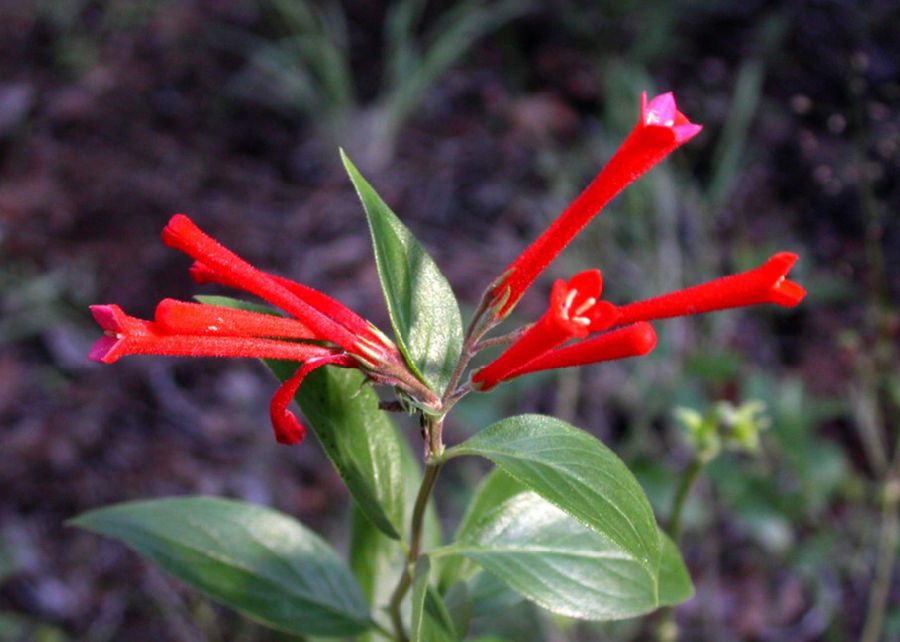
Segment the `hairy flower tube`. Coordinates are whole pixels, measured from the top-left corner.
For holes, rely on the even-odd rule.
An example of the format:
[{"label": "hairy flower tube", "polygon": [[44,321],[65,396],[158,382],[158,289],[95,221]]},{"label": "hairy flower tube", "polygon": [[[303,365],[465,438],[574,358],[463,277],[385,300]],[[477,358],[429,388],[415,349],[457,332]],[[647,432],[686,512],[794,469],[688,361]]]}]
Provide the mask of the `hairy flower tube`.
[{"label": "hairy flower tube", "polygon": [[293,444],[303,440],[306,430],[288,407],[304,378],[315,369],[327,365],[358,368],[374,380],[408,388],[412,380],[394,344],[367,321],[336,300],[307,286],[260,271],[205,234],[186,216],[180,214],[173,217],[163,231],[163,242],[184,252],[196,260],[190,272],[198,282],[216,282],[250,292],[288,312],[293,318],[221,306],[164,299],[158,304],[152,322],[132,317],[113,304],[90,306],[93,316],[105,333],[95,344],[89,355],[95,362],[112,363],[124,356],[133,354],[202,357],[247,357],[295,361],[301,364],[293,376],[283,383],[272,398],[270,414],[278,443]]},{"label": "hairy flower tube", "polygon": [[[620,306],[598,300],[601,286],[599,271],[583,272],[567,281],[555,282],[546,313],[495,360],[474,373],[472,380],[475,388],[485,392],[499,383],[531,372],[582,365],[648,354],[656,345],[656,336],[648,321],[768,303],[789,307],[797,305],[807,293],[798,283],[787,279],[787,274],[798,258],[794,253],[782,252],[773,256],[761,266],[739,274],[728,276],[661,296]],[[624,326],[588,339],[560,348],[563,343],[619,326]]]},{"label": "hairy flower tube", "polygon": [[640,120],[618,150],[588,186],[525,251],[513,261],[490,288],[491,302],[495,316],[499,319],[506,317],[531,284],[556,257],[604,206],[628,185],[639,178],[674,150],[701,132],[702,126],[691,122],[678,110],[673,93],[661,94],[648,101],[646,93],[641,95]]},{"label": "hairy flower tube", "polygon": [[574,338],[585,338],[590,332],[604,329],[612,324],[614,307],[610,304],[599,300],[602,290],[602,276],[600,270],[590,270],[578,274],[566,281],[560,279],[555,282],[551,293],[549,306],[545,314],[496,360],[476,373],[472,380],[478,385],[499,381],[503,374],[513,372],[539,355],[547,352]]}]

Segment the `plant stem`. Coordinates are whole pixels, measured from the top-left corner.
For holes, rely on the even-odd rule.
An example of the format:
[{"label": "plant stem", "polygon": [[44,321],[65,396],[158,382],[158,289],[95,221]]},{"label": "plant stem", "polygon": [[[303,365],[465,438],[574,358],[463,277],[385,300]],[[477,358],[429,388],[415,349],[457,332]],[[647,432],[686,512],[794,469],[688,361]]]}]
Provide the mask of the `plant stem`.
[{"label": "plant stem", "polygon": [[882,632],[890,595],[890,587],[897,555],[898,541],[900,537],[900,443],[898,443],[891,471],[887,476],[882,487],[882,504],[880,537],[874,577],[870,594],[866,617],[860,642],[878,642]]},{"label": "plant stem", "polygon": [[[709,459],[699,452],[695,452],[689,465],[681,474],[670,514],[670,518],[667,532],[675,544],[679,545],[681,534],[683,513],[689,493],[700,473]],[[675,642],[678,637],[678,627],[675,620],[673,607],[667,607],[661,610],[660,619],[656,629],[656,637],[659,642]]]},{"label": "plant stem", "polygon": [[673,503],[672,509],[670,513],[670,521],[667,531],[674,543],[678,545],[680,541],[682,526],[683,511],[687,498],[692,487],[703,468],[707,460],[698,453],[694,456],[688,467],[682,473]]},{"label": "plant stem", "polygon": [[509,345],[513,343],[521,337],[531,325],[529,324],[507,334],[492,338],[479,341],[473,348],[473,352],[477,353],[481,351],[492,347]]},{"label": "plant stem", "polygon": [[466,331],[458,363],[452,374],[442,402],[446,402],[454,393],[465,370],[471,360],[479,350],[478,345],[482,337],[499,322],[494,319],[485,319],[484,316],[490,308],[491,297],[489,288],[483,295],[481,300]]},{"label": "plant stem", "polygon": [[443,462],[439,460],[433,460],[426,463],[424,474],[417,496],[413,510],[411,528],[411,539],[405,567],[390,600],[389,611],[396,638],[400,642],[408,642],[408,637],[403,626],[401,612],[402,601],[412,585],[412,576],[410,570],[415,564],[421,552],[424,527],[424,518],[429,498],[434,487]]},{"label": "plant stem", "polygon": [[444,415],[457,401],[469,391],[468,387],[457,388],[467,366],[477,351],[478,342],[493,326],[490,321],[484,322],[484,314],[488,311],[490,299],[486,292],[466,332],[459,360],[452,374],[444,395],[434,407],[441,414],[435,415],[424,415],[425,457],[426,463],[422,481],[418,491],[412,515],[410,544],[406,559],[406,563],[389,602],[389,613],[397,642],[408,642],[408,637],[403,625],[401,611],[402,603],[412,584],[412,576],[411,571],[421,554],[425,514],[429,498],[434,488],[439,473],[443,464],[442,457],[444,450],[442,435]]}]

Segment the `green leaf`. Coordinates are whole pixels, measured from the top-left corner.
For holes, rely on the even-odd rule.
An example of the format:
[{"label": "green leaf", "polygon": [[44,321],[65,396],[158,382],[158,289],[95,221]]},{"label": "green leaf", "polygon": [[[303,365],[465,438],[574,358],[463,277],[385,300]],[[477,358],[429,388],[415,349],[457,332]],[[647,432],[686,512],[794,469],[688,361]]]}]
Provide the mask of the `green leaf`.
[{"label": "green leaf", "polygon": [[429,587],[430,561],[428,555],[421,555],[417,561],[413,576],[411,603],[412,609],[410,638],[411,642],[454,642],[458,640],[449,612],[439,596]]},{"label": "green leaf", "polygon": [[464,638],[468,633],[474,613],[474,606],[472,598],[469,592],[468,585],[464,582],[458,582],[449,589],[444,597],[444,602],[453,625],[454,629],[460,638]]},{"label": "green leaf", "polygon": [[[354,500],[367,517],[385,534],[396,539],[403,530],[404,516],[404,483],[401,471],[401,447],[400,438],[390,418],[378,408],[379,398],[370,386],[365,385],[365,377],[358,370],[324,367],[310,373],[299,389],[297,396],[302,411],[335,467],[346,483]],[[293,362],[268,361],[267,363],[282,381],[290,377],[299,365]]]},{"label": "green leaf", "polygon": [[[379,396],[369,387],[364,385],[365,377],[356,370],[326,367],[312,372],[298,390],[297,400],[328,456],[347,485],[352,496],[366,516],[384,533],[395,539],[402,533],[404,520],[404,484],[401,472],[401,447],[407,449],[389,416],[378,408]],[[228,297],[216,296],[197,296],[197,300],[203,303],[278,314],[274,309]],[[264,361],[282,382],[296,371],[298,364],[290,361]]]},{"label": "green leaf", "polygon": [[[501,469],[495,468],[484,480],[476,491],[461,520],[454,537],[453,541],[464,539],[484,516],[505,500],[526,490],[525,486],[505,473]],[[477,571],[477,565],[467,558],[460,556],[454,556],[444,561],[441,567],[439,586],[444,591],[459,580],[469,580]]]},{"label": "green leaf", "polygon": [[575,618],[600,621],[627,618],[649,612],[657,607],[656,578],[633,556],[533,492],[527,491],[508,499],[482,518],[459,542],[433,553],[433,555],[460,554],[475,560],[487,571],[501,579],[527,598],[555,613]]},{"label": "green leaf", "polygon": [[660,531],[662,547],[659,574],[659,601],[661,606],[675,605],[690,599],[694,594],[694,588],[691,578],[678,548],[668,535]]},{"label": "green leaf", "polygon": [[217,306],[228,307],[277,316],[284,316],[280,311],[271,306],[265,304],[261,304],[245,301],[231,297],[218,295],[195,295],[194,299],[203,304]]},{"label": "green leaf", "polygon": [[[371,608],[387,603],[393,590],[397,583],[405,562],[405,556],[397,541],[388,537],[373,525],[355,503],[351,506],[350,566]],[[372,612],[373,616],[382,626],[389,627],[390,623],[386,613],[379,609]],[[373,630],[360,637],[360,642],[375,642],[380,639]]]},{"label": "green leaf", "polygon": [[[485,571],[478,571],[467,584],[470,596],[474,606],[473,617],[478,618],[490,616],[505,611],[522,602],[524,598],[522,594],[515,591],[507,584],[495,576]],[[456,559],[460,556],[454,556],[449,559]]]},{"label": "green leaf", "polygon": [[369,627],[371,621],[362,592],[348,569],[332,548],[314,533],[286,515],[265,507],[224,499],[201,497],[190,497],[125,503],[88,512],[69,522],[81,528],[117,539],[147,557],[176,577],[260,623],[293,634],[345,636],[361,633]]},{"label": "green leaf", "polygon": [[657,525],[650,505],[638,482],[620,459],[593,436],[558,419],[540,415],[522,415],[497,422],[459,445],[447,451],[446,456],[477,455],[490,459],[507,473],[616,545],[640,563],[653,578],[657,578],[660,555],[660,542]]},{"label": "green leaf", "polygon": [[342,151],[342,159],[366,212],[374,247],[376,262],[390,317],[398,342],[399,347],[411,369],[440,395],[444,392],[459,358],[463,335],[461,315],[456,299],[448,282],[432,259],[417,241],[410,230],[401,222]]},{"label": "green leaf", "polygon": [[[402,571],[406,565],[406,556],[396,541],[388,538],[371,523],[355,504],[351,516],[351,567],[372,607],[388,603]],[[401,469],[406,506],[413,506],[421,482],[422,471],[406,440],[399,437]],[[429,500],[425,516],[423,535],[423,543],[426,549],[435,548],[441,545],[441,535],[440,526],[432,500]],[[374,615],[379,623],[390,629],[390,623],[385,614],[379,612]],[[382,639],[376,634],[371,632],[361,639],[366,642]]]}]

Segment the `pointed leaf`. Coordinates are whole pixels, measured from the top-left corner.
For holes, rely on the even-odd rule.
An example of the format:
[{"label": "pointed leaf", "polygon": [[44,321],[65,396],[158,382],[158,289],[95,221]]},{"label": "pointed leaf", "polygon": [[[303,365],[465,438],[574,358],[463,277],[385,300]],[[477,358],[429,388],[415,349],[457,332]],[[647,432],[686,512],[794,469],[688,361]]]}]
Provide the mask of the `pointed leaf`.
[{"label": "pointed leaf", "polygon": [[411,642],[455,642],[459,639],[455,632],[451,617],[439,595],[429,587],[430,561],[428,556],[424,555],[419,557],[414,570],[411,601],[412,611],[411,615],[410,638]]},{"label": "pointed leaf", "polygon": [[[493,616],[517,605],[525,599],[523,595],[513,589],[505,582],[485,571],[479,571],[467,583],[470,595],[474,605],[473,618],[479,618]],[[455,559],[457,555],[450,558]]]},{"label": "pointed leaf", "polygon": [[[404,494],[400,458],[401,446],[407,449],[389,416],[378,408],[379,400],[376,393],[364,384],[365,378],[359,371],[326,367],[310,373],[298,391],[297,400],[328,456],[347,485],[351,494],[363,512],[382,532],[396,539],[402,533],[404,517]],[[194,298],[203,303],[274,314],[280,314],[272,308],[228,297],[203,295]],[[263,360],[282,382],[296,371],[299,363],[287,361]]]},{"label": "pointed leaf", "polygon": [[490,459],[507,473],[633,556],[653,578],[657,578],[660,554],[660,542],[657,525],[650,505],[640,485],[621,460],[595,437],[558,419],[540,415],[522,415],[497,422],[459,445],[447,451],[446,456],[477,455]]},{"label": "pointed leaf", "polygon": [[[370,522],[355,504],[351,514],[351,567],[372,608],[388,603],[402,571],[406,565],[406,556],[396,541],[387,537]],[[422,472],[405,439],[399,438],[401,467],[406,505],[413,506],[422,476]],[[426,514],[423,541],[427,549],[441,545],[440,531],[433,504],[429,504]],[[374,617],[387,628],[391,627],[386,613],[379,609]],[[370,632],[361,638],[363,642],[372,642],[381,639],[376,633]]]},{"label": "pointed leaf", "polygon": [[[310,373],[299,389],[297,398],[304,415],[360,508],[376,527],[392,538],[399,538],[404,524],[404,496],[400,457],[400,438],[390,418],[378,408],[379,398],[370,386],[366,385],[364,376],[358,370],[324,367]],[[266,362],[282,381],[291,376],[298,366],[297,362]]]},{"label": "pointed leaf", "polygon": [[688,600],[694,595],[694,587],[690,575],[679,550],[669,536],[664,533],[660,532],[662,547],[659,575],[659,599],[660,605],[675,605]]},{"label": "pointed leaf", "polygon": [[342,159],[366,212],[374,246],[376,262],[390,317],[401,351],[412,369],[439,394],[443,393],[459,358],[463,334],[461,317],[457,301],[448,282],[437,266],[410,231],[396,216],[342,151]]},{"label": "pointed leaf", "polygon": [[634,617],[657,608],[656,578],[633,556],[533,492],[528,491],[510,498],[482,517],[459,542],[433,553],[434,555],[461,554],[478,562],[485,570],[501,579],[523,595],[552,612],[571,617],[600,621]]},{"label": "pointed leaf", "polygon": [[[484,516],[507,499],[526,490],[525,486],[508,475],[501,469],[495,468],[485,478],[475,493],[464,514],[457,529],[453,541],[463,540]],[[441,568],[439,586],[444,591],[459,580],[469,580],[477,571],[477,564],[462,556],[454,556],[444,560]]]},{"label": "pointed leaf", "polygon": [[468,585],[464,582],[456,582],[443,597],[444,603],[458,637],[463,638],[468,634],[470,626],[474,613],[474,604],[472,598],[469,593]]},{"label": "pointed leaf", "polygon": [[345,565],[330,546],[315,534],[290,517],[268,508],[230,500],[202,497],[191,497],[125,503],[85,513],[69,522],[75,526],[117,539],[150,559],[174,576],[258,622],[289,633],[339,636],[356,635],[370,627],[370,617],[361,590]]},{"label": "pointed leaf", "polygon": [[[390,621],[385,612],[378,607],[389,602],[391,594],[398,581],[399,575],[405,564],[405,556],[397,541],[388,537],[371,523],[355,502],[351,508],[350,566],[353,573],[360,585],[368,603],[373,610],[373,618],[384,627],[390,628]],[[382,639],[374,631],[370,631],[359,637],[360,642],[376,642]]]}]

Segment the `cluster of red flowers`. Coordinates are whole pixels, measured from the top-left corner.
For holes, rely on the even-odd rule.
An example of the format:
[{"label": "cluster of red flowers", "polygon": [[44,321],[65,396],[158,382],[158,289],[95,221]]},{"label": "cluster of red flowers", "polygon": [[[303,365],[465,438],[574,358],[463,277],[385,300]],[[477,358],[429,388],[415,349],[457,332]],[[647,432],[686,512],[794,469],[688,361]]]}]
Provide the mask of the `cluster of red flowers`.
[{"label": "cluster of red flowers", "polygon": [[[602,278],[599,269],[582,272],[567,281],[559,280],[554,284],[547,312],[493,362],[475,372],[472,383],[480,390],[487,391],[501,382],[527,373],[645,355],[656,346],[656,333],[647,321],[765,303],[774,303],[789,307],[798,304],[806,294],[803,288],[785,277],[797,258],[794,254],[780,252],[756,269],[643,301],[618,307],[601,300]],[[646,94],[641,96],[640,120],[624,143],[588,187],[507,269],[492,287],[493,312],[498,320],[506,316],[537,277],[586,225],[612,198],[669,154],[701,131],[701,126],[690,122],[677,108],[673,94],[665,93],[647,101]],[[573,339],[581,340],[563,347],[559,347]]]},{"label": "cluster of red flowers", "polygon": [[[289,314],[290,318],[214,305],[165,300],[157,306],[153,322],[130,317],[116,305],[92,305],[93,316],[106,333],[95,345],[89,357],[109,364],[130,353],[184,356],[245,357],[299,361],[296,373],[279,388],[271,402],[271,416],[278,442],[299,443],[306,431],[287,407],[308,372],[325,365],[359,369],[376,382],[392,384],[414,395],[423,392],[394,344],[373,325],[336,300],[305,285],[258,270],[202,232],[185,215],[175,215],[162,232],[164,242],[196,259],[190,273],[197,283],[216,283],[250,292]],[[541,370],[589,364],[647,354],[656,345],[656,336],[648,321],[763,303],[796,306],[806,291],[785,277],[797,256],[781,252],[756,269],[644,301],[618,306],[600,300],[602,281],[600,270],[589,270],[554,284],[547,312],[494,361],[473,373],[473,386],[482,392],[514,377]],[[648,101],[642,94],[639,122],[618,151],[587,188],[500,276],[489,289],[492,324],[506,317],[531,284],[578,233],[616,194],[702,130],[678,111],[671,92]]]},{"label": "cluster of red flowers", "polygon": [[300,443],[306,430],[287,408],[306,375],[315,369],[327,365],[360,368],[376,379],[402,386],[404,382],[395,378],[405,370],[402,358],[394,344],[373,325],[333,298],[305,285],[260,271],[204,233],[185,215],[177,214],[169,221],[162,234],[164,243],[196,259],[190,272],[196,282],[221,284],[251,293],[287,312],[292,318],[234,308],[165,299],[157,305],[153,322],[127,316],[118,305],[93,305],[90,310],[105,334],[94,346],[89,356],[96,361],[110,364],[127,355],[138,354],[201,357],[248,357],[297,361],[303,364],[277,391],[271,402],[271,417],[277,441],[287,444]]}]

